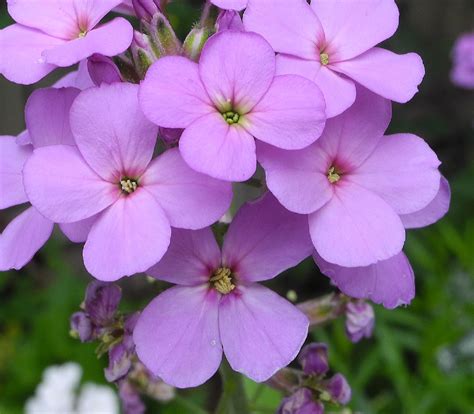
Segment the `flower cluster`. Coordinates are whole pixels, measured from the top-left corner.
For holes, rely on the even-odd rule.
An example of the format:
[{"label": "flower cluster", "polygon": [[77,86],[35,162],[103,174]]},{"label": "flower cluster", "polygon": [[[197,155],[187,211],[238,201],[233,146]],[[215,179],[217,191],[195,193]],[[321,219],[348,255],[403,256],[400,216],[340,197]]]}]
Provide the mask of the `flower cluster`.
[{"label": "flower cluster", "polygon": [[[311,256],[320,269],[342,293],[357,299],[369,299],[390,309],[412,301],[415,291],[413,271],[403,251],[406,229],[424,227],[437,221],[449,210],[450,186],[439,170],[440,160],[423,139],[410,133],[385,134],[391,120],[391,101],[405,103],[414,96],[425,73],[421,58],[415,53],[400,55],[376,46],[396,33],[399,14],[394,0],[292,0],[212,0],[221,9],[215,22],[207,1],[202,19],[181,44],[166,16],[166,1],[136,0],[122,4],[120,0],[58,1],[8,0],[8,11],[16,23],[0,31],[0,73],[13,82],[31,84],[58,68],[79,64],[79,68],[48,89],[39,89],[30,96],[25,111],[27,130],[17,137],[0,137],[0,209],[26,203],[30,206],[8,225],[0,237],[0,270],[21,269],[50,237],[55,223],[72,242],[83,243],[84,266],[93,277],[105,283],[146,272],[153,277],[177,285],[158,295],[139,315],[123,321],[121,342],[109,348],[111,365],[105,375],[113,382],[130,370],[128,356],[135,351],[150,373],[179,388],[201,385],[216,372],[224,355],[232,368],[256,381],[266,381],[296,357],[307,337],[309,320],[298,308],[261,284]],[[106,336],[121,293],[93,284],[88,296],[109,295],[109,308],[99,310],[86,298],[83,312],[73,316],[73,329],[83,341]],[[374,312],[361,301],[347,305],[349,335],[354,342],[372,333]],[[233,189],[262,178],[261,168],[265,177],[258,200],[235,200]],[[102,20],[119,5],[139,19],[138,31],[123,17]],[[213,233],[220,218],[228,212],[233,218],[220,246]],[[345,402],[348,389],[336,379],[327,387],[338,388]],[[121,392],[131,395],[127,384]]]}]

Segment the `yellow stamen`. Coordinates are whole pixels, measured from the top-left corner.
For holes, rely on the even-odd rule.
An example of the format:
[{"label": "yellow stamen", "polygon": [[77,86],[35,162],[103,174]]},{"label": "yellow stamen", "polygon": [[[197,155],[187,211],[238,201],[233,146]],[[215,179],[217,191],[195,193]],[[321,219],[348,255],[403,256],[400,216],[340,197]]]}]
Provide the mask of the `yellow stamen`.
[{"label": "yellow stamen", "polygon": [[326,53],[321,53],[320,56],[320,61],[323,66],[325,66],[329,64],[329,55]]},{"label": "yellow stamen", "polygon": [[221,294],[227,294],[233,291],[236,286],[232,282],[232,273],[230,269],[225,267],[221,267],[216,270],[213,275],[210,279],[210,282],[213,283],[213,287]]},{"label": "yellow stamen", "polygon": [[130,194],[134,192],[137,189],[138,185],[137,181],[136,181],[132,179],[125,178],[120,181],[121,190],[125,193]]},{"label": "yellow stamen", "polygon": [[333,184],[339,181],[341,177],[341,173],[337,172],[335,167],[333,166],[328,170],[328,174],[327,176],[330,183]]}]

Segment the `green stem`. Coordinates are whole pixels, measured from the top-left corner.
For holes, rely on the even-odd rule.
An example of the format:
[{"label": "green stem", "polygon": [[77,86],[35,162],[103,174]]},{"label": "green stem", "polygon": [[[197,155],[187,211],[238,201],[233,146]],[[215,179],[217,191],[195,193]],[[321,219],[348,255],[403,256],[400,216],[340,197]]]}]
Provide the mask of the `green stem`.
[{"label": "green stem", "polygon": [[223,390],[222,395],[216,410],[216,414],[250,414],[250,412],[242,379],[242,376],[238,373],[233,371],[226,360],[221,363],[220,372],[223,385]]}]

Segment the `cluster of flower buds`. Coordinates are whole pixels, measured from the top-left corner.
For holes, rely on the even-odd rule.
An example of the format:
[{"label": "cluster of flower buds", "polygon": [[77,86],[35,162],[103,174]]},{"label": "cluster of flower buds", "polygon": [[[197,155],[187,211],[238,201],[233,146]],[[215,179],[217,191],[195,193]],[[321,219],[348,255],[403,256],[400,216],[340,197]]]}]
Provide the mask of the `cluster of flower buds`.
[{"label": "cluster of flower buds", "polygon": [[346,379],[342,374],[338,373],[328,378],[327,375],[330,369],[328,359],[328,349],[326,344],[322,343],[311,343],[303,347],[298,357],[298,361],[301,366],[302,370],[286,368],[280,371],[268,381],[270,385],[289,394],[281,403],[278,414],[320,414],[324,413],[324,404],[328,403],[342,405],[347,404],[351,398],[351,389]]},{"label": "cluster of flower buds", "polygon": [[117,310],[121,299],[121,290],[117,285],[98,282],[91,282],[87,287],[84,301],[81,305],[81,311],[74,313],[71,317],[71,335],[83,342],[97,342],[98,346],[96,351],[99,357],[108,352],[109,363],[104,371],[105,377],[109,382],[117,384],[124,411],[128,414],[140,414],[145,411],[145,407],[139,395],[143,394],[161,401],[168,401],[174,397],[174,388],[166,384],[158,378],[152,376],[148,370],[137,360],[133,338],[133,330],[139,316],[139,312],[124,316]]}]

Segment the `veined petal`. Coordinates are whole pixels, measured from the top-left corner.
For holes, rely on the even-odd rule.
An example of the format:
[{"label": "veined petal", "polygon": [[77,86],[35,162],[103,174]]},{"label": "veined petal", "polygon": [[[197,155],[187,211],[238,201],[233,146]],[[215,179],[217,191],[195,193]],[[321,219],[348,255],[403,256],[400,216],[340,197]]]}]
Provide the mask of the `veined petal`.
[{"label": "veined petal", "polygon": [[219,367],[222,357],[222,345],[219,337],[218,316],[218,309],[219,297],[215,290],[209,290],[207,286],[175,287],[167,290],[152,301],[142,312],[135,328],[133,336],[138,357],[153,374],[160,377],[165,383],[181,388],[194,387],[200,385],[212,377]]},{"label": "veined petal", "polygon": [[81,243],[85,242],[90,231],[93,225],[96,221],[100,214],[100,213],[85,219],[77,222],[69,223],[60,223],[59,226],[61,230],[69,240],[75,243]]},{"label": "veined petal", "polygon": [[240,286],[238,292],[229,294],[223,297],[219,306],[219,328],[225,355],[233,369],[244,374],[256,382],[263,382],[273,375],[278,370],[288,365],[297,355],[307,336],[309,322],[305,315],[289,302],[267,288],[256,284],[246,286]]}]

